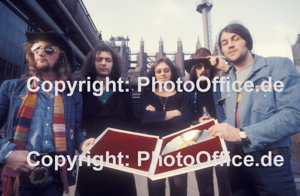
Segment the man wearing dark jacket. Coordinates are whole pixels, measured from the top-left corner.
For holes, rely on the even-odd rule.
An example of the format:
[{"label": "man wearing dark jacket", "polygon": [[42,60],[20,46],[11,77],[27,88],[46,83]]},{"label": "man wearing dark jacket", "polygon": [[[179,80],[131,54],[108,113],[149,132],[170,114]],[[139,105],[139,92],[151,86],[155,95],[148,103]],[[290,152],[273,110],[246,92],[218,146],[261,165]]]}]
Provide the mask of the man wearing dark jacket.
[{"label": "man wearing dark jacket", "polygon": [[[108,127],[134,131],[133,130],[132,125],[134,125],[135,119],[133,107],[132,96],[131,89],[127,86],[123,85],[121,89],[124,92],[120,92],[118,86],[114,87],[121,75],[120,71],[121,67],[119,57],[111,48],[104,44],[101,45],[89,53],[83,66],[81,72],[83,79],[87,79],[90,78],[92,83],[97,82],[103,87],[102,95],[97,96],[99,92],[88,92],[88,89],[82,93],[83,97],[83,126],[86,132],[86,137],[97,137]],[[79,172],[78,183],[78,190],[81,196],[86,195],[117,195],[132,196],[136,195],[135,182],[133,174],[132,174],[104,167],[101,171],[95,171],[90,167],[82,167]]]},{"label": "man wearing dark jacket", "polygon": [[[220,87],[218,84],[216,89],[211,88],[206,92],[201,92],[196,89],[189,93],[194,110],[194,124],[201,123],[212,118],[217,119],[219,123],[223,122],[226,118],[223,108],[217,104],[218,101],[221,97]],[[215,66],[211,66],[215,64],[215,57],[212,57],[210,51],[205,48],[199,48],[196,52],[192,58],[185,61],[184,65],[187,72],[190,73],[190,79],[195,85],[198,81],[202,90],[207,88],[207,83],[206,79],[198,80],[201,77],[207,78],[211,82],[217,75],[217,70]],[[213,176],[213,167],[209,167],[201,170],[195,171],[197,181],[198,185],[198,189],[201,196],[210,196],[214,195]],[[227,172],[227,168],[224,164],[224,166],[216,166],[215,168],[218,184],[219,194],[223,196],[231,195]],[[229,66],[225,65],[222,69],[228,70]],[[210,62],[210,58],[211,60],[213,63]]]}]

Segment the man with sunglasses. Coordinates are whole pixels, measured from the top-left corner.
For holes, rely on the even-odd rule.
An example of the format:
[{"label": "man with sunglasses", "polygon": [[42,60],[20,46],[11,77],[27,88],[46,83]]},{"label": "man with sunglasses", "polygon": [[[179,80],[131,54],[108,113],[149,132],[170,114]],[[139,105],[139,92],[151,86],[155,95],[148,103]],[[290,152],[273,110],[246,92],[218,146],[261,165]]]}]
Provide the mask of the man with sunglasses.
[{"label": "man with sunglasses", "polygon": [[[225,119],[225,114],[223,108],[217,105],[217,101],[221,98],[221,94],[219,85],[217,85],[217,91],[213,92],[212,88],[205,92],[201,92],[196,89],[190,93],[190,97],[193,105],[194,111],[194,120],[193,124],[201,123],[212,118],[217,119],[219,123],[223,122]],[[192,58],[184,62],[185,68],[188,73],[190,73],[190,80],[194,83],[199,82],[201,89],[206,89],[207,85],[207,81],[204,79],[200,80],[199,77],[204,77],[208,78],[211,83],[216,75],[217,77],[217,71],[216,67],[211,65],[210,58],[213,62],[216,57],[212,57],[210,51],[205,48],[199,48],[196,52]],[[198,185],[198,189],[201,196],[209,196],[214,195],[213,170],[213,166],[202,170],[195,171],[195,173]],[[227,170],[226,166],[216,166],[215,168],[217,177],[219,192],[220,195],[225,196],[230,195],[230,187],[228,181]],[[230,66],[224,65],[223,70],[228,70]]]},{"label": "man with sunglasses", "polygon": [[[68,185],[75,185],[76,172],[74,167],[71,171],[67,171],[71,165],[67,161],[63,164],[63,158],[67,159],[68,155],[72,160],[75,153],[75,148],[81,152],[90,144],[94,142],[94,138],[86,140],[81,131],[81,124],[82,102],[80,93],[76,92],[71,96],[67,96],[67,92],[62,92],[55,96],[54,88],[48,92],[44,92],[41,87],[36,93],[28,90],[27,85],[27,78],[34,76],[38,78],[31,83],[31,88],[34,89],[42,85],[43,82],[53,83],[56,81],[61,81],[65,82],[71,79],[71,65],[75,66],[75,57],[71,46],[63,35],[55,33],[40,33],[26,32],[27,41],[24,48],[29,68],[29,75],[22,76],[25,79],[17,79],[5,81],[0,88],[0,128],[6,123],[6,128],[5,137],[0,140],[0,160],[1,164],[4,168],[2,174],[3,195],[63,195],[63,192],[69,193]],[[53,164],[49,163],[51,158],[53,162],[58,155],[62,158],[57,160],[61,166],[56,171]],[[28,152],[36,151],[41,156],[31,156],[31,165],[27,159]],[[47,165],[31,166],[38,161]]]}]

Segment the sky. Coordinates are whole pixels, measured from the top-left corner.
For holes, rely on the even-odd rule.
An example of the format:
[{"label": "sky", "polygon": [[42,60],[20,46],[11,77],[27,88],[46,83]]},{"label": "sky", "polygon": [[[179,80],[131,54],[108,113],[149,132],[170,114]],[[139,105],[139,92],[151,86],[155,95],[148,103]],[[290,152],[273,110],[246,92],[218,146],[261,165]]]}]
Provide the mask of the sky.
[{"label": "sky", "polygon": [[[138,52],[140,47],[140,40],[144,39],[145,50],[150,56],[158,52],[159,46],[158,42],[161,38],[164,43],[164,52],[169,53],[175,53],[177,50],[177,41],[182,39],[183,49],[184,53],[195,53],[196,45],[199,36],[200,43],[204,47],[204,35],[203,30],[202,15],[196,11],[197,4],[201,4],[202,0],[111,0],[82,0],[98,30],[101,31],[103,40],[108,40],[112,36],[120,36],[129,37],[128,45],[133,53]],[[277,56],[288,57],[293,60],[291,46],[297,41],[297,36],[300,32],[300,0],[209,0],[213,5],[211,12],[212,44],[216,42],[218,35],[222,28],[234,21],[237,21],[248,28],[253,38],[253,52],[265,57],[272,56]]]}]

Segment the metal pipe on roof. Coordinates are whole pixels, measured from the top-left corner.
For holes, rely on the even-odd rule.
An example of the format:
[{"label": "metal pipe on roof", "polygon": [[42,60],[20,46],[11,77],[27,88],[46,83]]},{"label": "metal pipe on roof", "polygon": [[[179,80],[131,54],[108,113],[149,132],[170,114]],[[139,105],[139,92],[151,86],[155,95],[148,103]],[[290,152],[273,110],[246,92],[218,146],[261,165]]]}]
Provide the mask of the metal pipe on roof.
[{"label": "metal pipe on roof", "polygon": [[[44,21],[51,29],[55,30],[55,32],[59,33],[64,34],[64,33],[59,27],[50,17],[38,4],[36,1],[32,0],[22,0],[26,5],[40,17],[40,19]],[[85,57],[83,54],[72,41],[69,40],[69,41],[73,48],[75,53],[80,60],[82,60],[82,63],[85,59]]]},{"label": "metal pipe on roof", "polygon": [[71,15],[67,9],[61,1],[62,0],[54,0],[55,2],[64,14],[66,17],[71,23],[79,33],[86,43],[87,43],[91,50],[95,49],[94,48],[85,35],[82,31],[81,29]]}]

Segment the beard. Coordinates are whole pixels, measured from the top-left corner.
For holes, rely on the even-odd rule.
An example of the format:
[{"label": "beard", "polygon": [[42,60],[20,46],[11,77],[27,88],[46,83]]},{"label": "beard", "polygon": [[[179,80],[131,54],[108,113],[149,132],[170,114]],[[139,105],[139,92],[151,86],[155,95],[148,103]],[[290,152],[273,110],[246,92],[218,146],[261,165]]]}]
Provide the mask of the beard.
[{"label": "beard", "polygon": [[50,68],[49,64],[45,64],[47,65],[39,66],[36,65],[36,69],[40,72],[45,72],[45,73],[49,71],[50,69]]},{"label": "beard", "polygon": [[[50,63],[45,64],[41,66],[37,65],[37,64],[36,62],[34,66],[37,71],[41,73],[46,73],[50,71],[51,69],[50,65],[48,64]],[[60,67],[59,58],[54,64],[52,70],[54,71],[58,71]]]},{"label": "beard", "polygon": [[234,64],[239,64],[243,62],[246,58],[247,57],[247,53],[242,53],[236,60],[230,61]]},{"label": "beard", "polygon": [[231,59],[230,57],[226,57],[225,55],[225,59],[226,58],[234,64],[238,65],[239,64],[243,62],[247,57],[249,50],[246,45],[240,50],[240,55],[235,59]]}]

